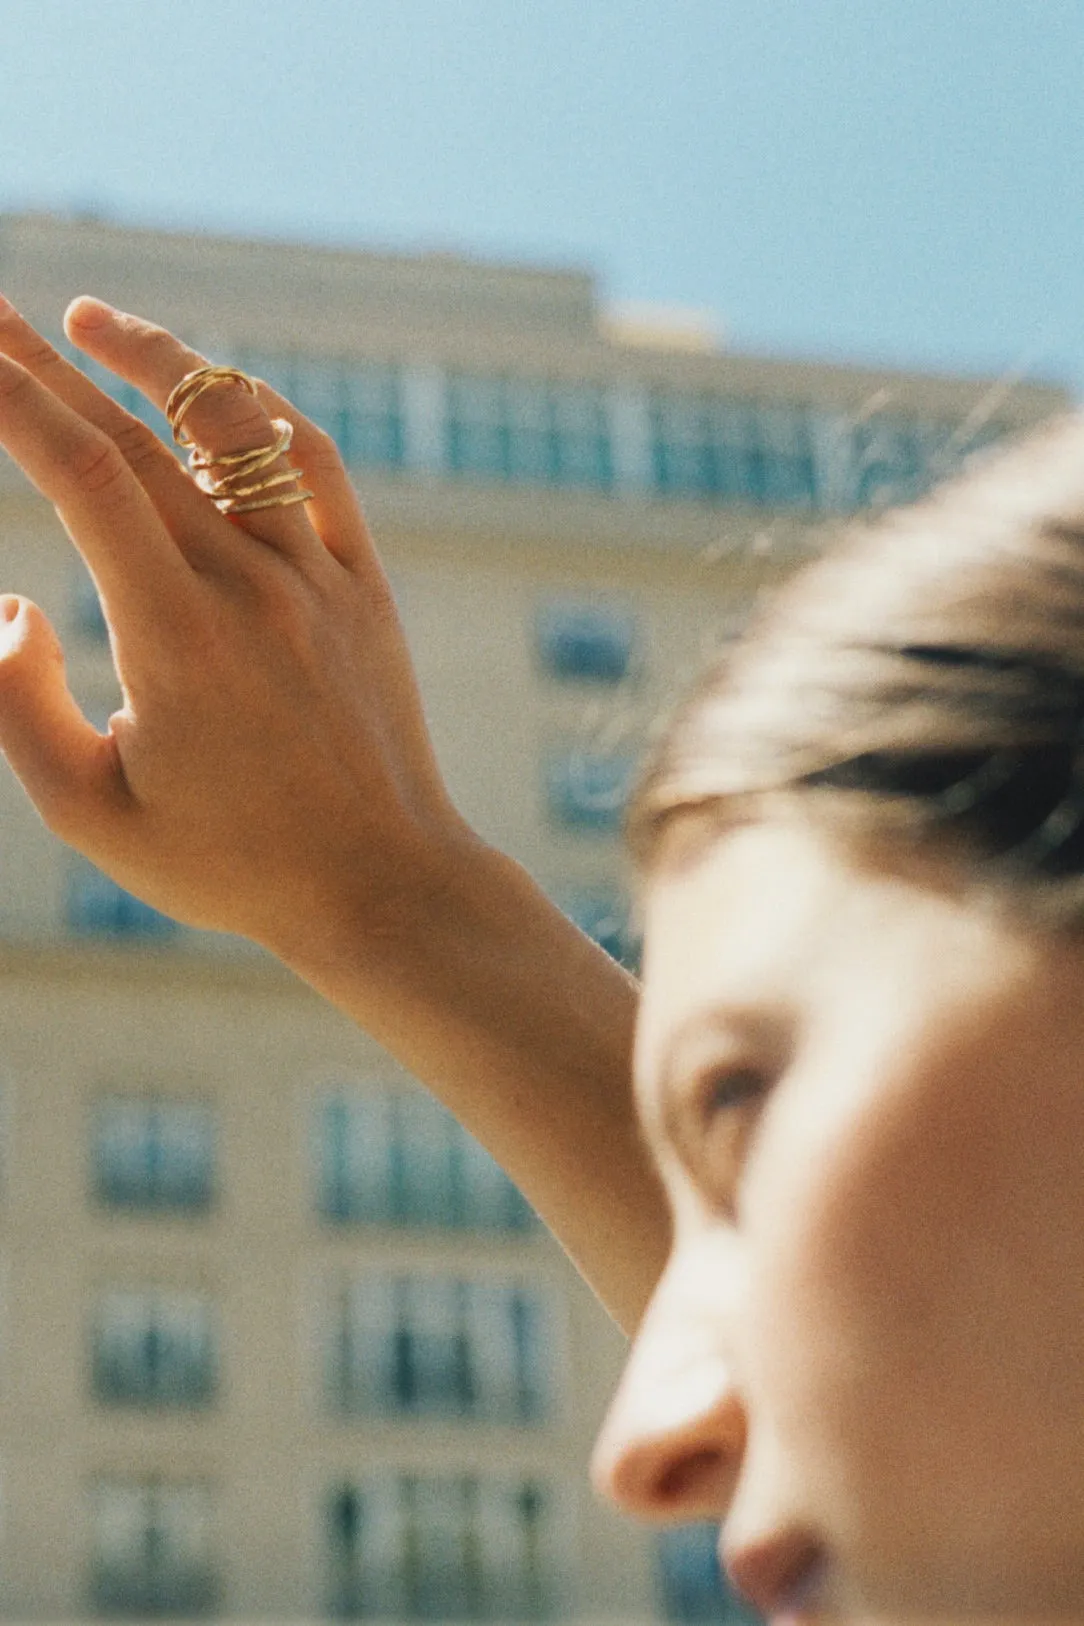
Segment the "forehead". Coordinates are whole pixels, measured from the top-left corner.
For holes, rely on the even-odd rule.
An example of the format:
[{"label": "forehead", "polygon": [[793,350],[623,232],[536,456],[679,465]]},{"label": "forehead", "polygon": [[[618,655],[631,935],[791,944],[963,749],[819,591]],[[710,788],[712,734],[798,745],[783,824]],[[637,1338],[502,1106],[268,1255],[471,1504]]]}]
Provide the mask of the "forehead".
[{"label": "forehead", "polygon": [[947,866],[897,852],[861,858],[809,820],[778,818],[727,829],[709,844],[677,840],[664,849],[644,896],[644,977],[633,1064],[638,1111],[650,1133],[659,1126],[659,1099],[666,1079],[689,1069],[687,1049],[722,1029],[730,1040],[795,1018],[832,1032],[835,1043],[905,1017],[914,1033],[948,1009],[1013,1007],[1038,975],[1049,980],[1052,964],[1069,976],[1068,961],[1084,972],[1084,947],[1069,955],[1066,946],[997,915]]},{"label": "forehead", "polygon": [[659,1077],[674,1046],[711,1022],[749,1020],[770,1001],[791,999],[807,978],[818,943],[841,928],[849,907],[853,912],[854,873],[814,829],[800,823],[764,822],[729,829],[709,844],[682,845],[679,839],[665,848],[644,896],[644,977],[636,1050],[636,1089],[641,1112],[650,1117]]},{"label": "forehead", "polygon": [[721,1028],[731,1037],[754,1032],[797,1010],[845,1006],[856,1020],[872,993],[917,994],[914,985],[947,941],[957,942],[966,963],[974,964],[975,949],[988,950],[991,927],[939,870],[865,862],[809,820],[780,818],[736,826],[709,843],[683,841],[678,828],[669,849],[665,843],[644,897],[644,978],[635,1054],[637,1107],[649,1129],[657,1122],[661,1081],[681,1067],[681,1055]]}]

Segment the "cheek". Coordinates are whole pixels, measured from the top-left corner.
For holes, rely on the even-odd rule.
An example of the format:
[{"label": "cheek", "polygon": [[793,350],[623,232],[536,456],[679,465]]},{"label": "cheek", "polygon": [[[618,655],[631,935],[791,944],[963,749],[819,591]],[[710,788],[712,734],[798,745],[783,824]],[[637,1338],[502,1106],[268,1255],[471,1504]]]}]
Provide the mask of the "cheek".
[{"label": "cheek", "polygon": [[793,1454],[813,1502],[832,1509],[837,1535],[885,1574],[924,1573],[951,1592],[977,1566],[991,1573],[1021,1549],[1021,1532],[1064,1533],[1066,1496],[1078,1499],[1084,1482],[1078,1447],[1066,1448],[1066,1410],[1084,1416],[1080,1337],[1084,1305],[1065,1285],[1084,1281],[1078,1226],[1066,1224],[1065,1195],[1083,1128],[1077,1090],[1064,1117],[1039,1114],[1020,1087],[1020,1059],[940,1055],[911,1059],[906,1076],[806,1123],[800,1141],[781,1134],[762,1154],[777,1173],[759,1186],[752,1166],[746,1224],[756,1268],[749,1299],[750,1364],[764,1409]]}]

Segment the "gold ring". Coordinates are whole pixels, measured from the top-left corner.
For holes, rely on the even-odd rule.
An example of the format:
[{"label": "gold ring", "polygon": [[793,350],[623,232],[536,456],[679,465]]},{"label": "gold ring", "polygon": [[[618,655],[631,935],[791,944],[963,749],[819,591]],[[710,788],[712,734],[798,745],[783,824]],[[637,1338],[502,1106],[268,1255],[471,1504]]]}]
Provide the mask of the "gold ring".
[{"label": "gold ring", "polygon": [[[238,481],[243,481],[269,467],[288,452],[293,439],[293,425],[282,419],[273,419],[270,424],[278,436],[273,443],[241,452],[214,457],[197,451],[190,452],[188,461],[190,470],[203,489],[214,495],[227,495]],[[209,472],[220,465],[224,466],[227,472],[216,477]]]},{"label": "gold ring", "polygon": [[[237,470],[250,463],[252,459],[268,454],[268,462],[273,461],[274,456],[286,454],[292,443],[294,427],[288,420],[276,418],[270,421],[279,438],[273,448],[258,448],[234,453],[211,456],[196,449],[189,458],[190,467],[195,470],[206,470],[220,465],[228,469]],[[255,472],[259,465],[253,464],[246,472]]]},{"label": "gold ring", "polygon": [[295,492],[252,501],[236,502],[229,499],[217,502],[220,512],[228,515],[245,513],[267,508],[288,506],[310,500],[314,494],[311,490],[302,489]]},{"label": "gold ring", "polygon": [[206,365],[185,375],[174,388],[167,399],[164,411],[176,444],[184,449],[193,448],[195,443],[180,432],[183,419],[200,395],[217,384],[230,382],[239,384],[254,396],[258,393],[256,384],[248,374],[234,367]]},{"label": "gold ring", "polygon": [[[283,507],[310,500],[314,494],[306,488],[268,496],[260,494],[303,479],[302,470],[289,468],[253,482],[253,476],[263,473],[289,452],[295,427],[287,420],[278,418],[270,420],[277,437],[272,443],[244,451],[213,456],[201,451],[192,439],[183,435],[181,427],[184,417],[201,394],[218,383],[240,383],[251,395],[258,395],[257,386],[248,374],[234,367],[206,365],[185,375],[169,394],[164,411],[177,445],[188,452],[188,468],[195,482],[224,515],[246,513],[272,507]],[[226,471],[220,474],[211,473],[218,468]]]},{"label": "gold ring", "polygon": [[255,495],[270,488],[290,483],[303,478],[302,470],[290,468],[270,475],[259,481],[245,485],[231,485],[228,490],[223,488],[221,483],[209,484],[197,478],[197,485],[217,503]]}]

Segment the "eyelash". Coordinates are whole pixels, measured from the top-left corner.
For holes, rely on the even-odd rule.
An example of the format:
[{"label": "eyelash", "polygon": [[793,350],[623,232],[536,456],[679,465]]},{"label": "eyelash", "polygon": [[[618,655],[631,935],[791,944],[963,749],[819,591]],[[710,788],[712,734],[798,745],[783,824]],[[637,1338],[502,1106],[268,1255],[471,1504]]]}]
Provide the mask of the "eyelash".
[{"label": "eyelash", "polygon": [[703,1089],[703,1108],[706,1115],[729,1111],[759,1099],[767,1092],[770,1082],[765,1073],[752,1067],[735,1067],[710,1073],[707,1077]]},{"label": "eyelash", "polygon": [[768,1071],[749,1066],[735,1067],[706,1071],[697,1093],[700,1125],[698,1153],[694,1160],[699,1184],[733,1221],[736,1195],[749,1143],[762,1105],[774,1081]]}]

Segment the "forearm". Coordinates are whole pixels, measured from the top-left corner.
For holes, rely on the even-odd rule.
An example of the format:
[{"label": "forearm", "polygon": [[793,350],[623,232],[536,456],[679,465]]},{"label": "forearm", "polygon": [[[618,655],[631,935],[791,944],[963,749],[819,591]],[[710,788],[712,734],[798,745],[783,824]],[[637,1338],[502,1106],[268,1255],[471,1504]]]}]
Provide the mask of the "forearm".
[{"label": "forearm", "polygon": [[509,1172],[618,1323],[631,1333],[661,1272],[669,1240],[669,1220],[660,1187],[638,1135],[631,1094],[631,1050],[638,989],[633,979],[557,911],[518,864],[469,836],[398,920],[375,940],[369,918],[363,930],[351,931],[347,909],[336,926],[273,947],[313,987],[353,1018],[443,1101]]}]

